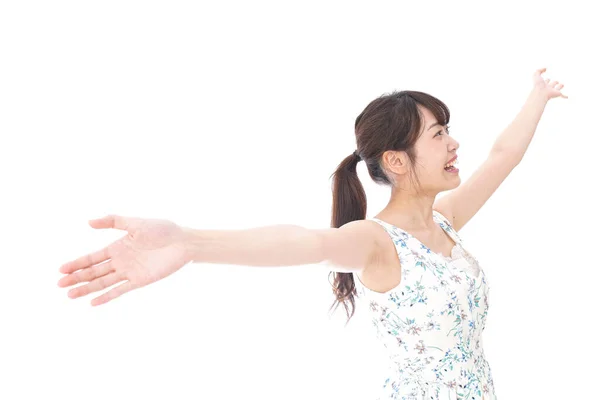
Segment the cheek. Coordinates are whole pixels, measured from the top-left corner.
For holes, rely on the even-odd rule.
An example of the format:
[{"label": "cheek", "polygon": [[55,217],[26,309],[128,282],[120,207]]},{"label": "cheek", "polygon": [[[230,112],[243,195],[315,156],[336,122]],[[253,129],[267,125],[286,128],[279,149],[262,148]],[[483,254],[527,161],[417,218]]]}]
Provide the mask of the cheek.
[{"label": "cheek", "polygon": [[417,162],[415,171],[422,176],[439,177],[444,171],[444,162],[447,160],[438,156],[433,155],[428,159],[423,159]]},{"label": "cheek", "polygon": [[441,170],[440,166],[434,162],[430,160],[424,160],[422,159],[417,161],[414,167],[414,173],[424,178],[429,177],[434,177],[438,175]]},{"label": "cheek", "polygon": [[416,162],[416,166],[422,170],[440,170],[440,164],[443,168],[443,164],[447,158],[446,153],[442,154],[437,152],[430,151],[423,151],[420,157],[417,157]]}]

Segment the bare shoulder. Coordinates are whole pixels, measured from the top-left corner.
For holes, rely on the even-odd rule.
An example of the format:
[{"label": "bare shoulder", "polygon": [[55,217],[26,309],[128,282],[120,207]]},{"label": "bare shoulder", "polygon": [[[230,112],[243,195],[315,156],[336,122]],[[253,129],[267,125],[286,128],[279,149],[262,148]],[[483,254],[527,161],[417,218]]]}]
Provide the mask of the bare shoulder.
[{"label": "bare shoulder", "polygon": [[396,255],[395,246],[393,241],[384,227],[374,220],[364,220],[354,221],[363,231],[371,236],[374,244],[374,253],[371,262],[372,265],[384,264],[387,257],[384,257],[391,252]]},{"label": "bare shoulder", "polygon": [[324,237],[325,249],[325,262],[330,270],[340,272],[359,272],[371,267],[369,266],[380,261],[380,256],[382,249],[386,244],[386,240],[390,241],[389,237],[385,231],[377,222],[370,220],[356,220],[348,223],[336,229],[330,229],[322,231]]},{"label": "bare shoulder", "polygon": [[358,275],[363,285],[375,292],[381,293],[385,293],[399,285],[401,278],[401,265],[394,242],[384,227],[372,220],[365,220],[365,229],[369,229],[372,233],[375,243],[375,250],[370,261]]},{"label": "bare shoulder", "polygon": [[375,252],[378,252],[387,247],[391,240],[385,229],[378,223],[372,220],[366,219],[364,220],[357,220],[349,223],[340,228],[355,232],[360,233],[366,237],[369,237]]}]

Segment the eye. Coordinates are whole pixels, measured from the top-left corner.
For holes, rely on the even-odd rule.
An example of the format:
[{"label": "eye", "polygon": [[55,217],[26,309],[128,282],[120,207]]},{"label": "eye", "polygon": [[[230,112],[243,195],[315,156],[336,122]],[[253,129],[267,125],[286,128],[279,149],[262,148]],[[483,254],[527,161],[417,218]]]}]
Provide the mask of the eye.
[{"label": "eye", "polygon": [[[450,127],[448,124],[446,127],[446,131],[448,134],[449,136],[450,134]],[[444,131],[445,130],[440,130],[440,131],[435,134],[437,135],[434,135],[434,137],[438,135],[443,133]]]}]

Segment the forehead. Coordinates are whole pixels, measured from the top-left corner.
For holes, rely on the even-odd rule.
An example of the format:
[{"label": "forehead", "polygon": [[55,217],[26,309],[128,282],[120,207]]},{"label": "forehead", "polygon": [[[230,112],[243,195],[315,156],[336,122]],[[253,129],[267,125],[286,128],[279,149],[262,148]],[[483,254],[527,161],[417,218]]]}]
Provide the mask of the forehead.
[{"label": "forehead", "polygon": [[423,120],[424,124],[428,127],[433,123],[438,122],[432,112],[428,109],[422,106],[418,106],[421,113]]},{"label": "forehead", "polygon": [[422,106],[419,106],[419,110],[421,114],[422,120],[421,133],[428,131],[431,126],[435,124],[435,125],[439,124],[439,121],[438,121],[430,110]]}]

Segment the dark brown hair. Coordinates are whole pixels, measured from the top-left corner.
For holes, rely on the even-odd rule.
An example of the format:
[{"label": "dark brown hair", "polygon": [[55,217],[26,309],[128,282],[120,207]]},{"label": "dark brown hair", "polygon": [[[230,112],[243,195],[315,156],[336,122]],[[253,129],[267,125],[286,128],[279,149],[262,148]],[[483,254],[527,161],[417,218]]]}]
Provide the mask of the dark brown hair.
[{"label": "dark brown hair", "polygon": [[[338,228],[352,221],[365,219],[367,210],[366,194],[357,174],[356,166],[361,159],[365,161],[369,175],[376,183],[391,186],[395,184],[383,168],[382,156],[385,151],[404,151],[410,159],[411,166],[415,166],[416,156],[414,148],[422,130],[423,117],[418,107],[419,105],[429,110],[441,125],[447,125],[451,116],[446,105],[438,99],[426,93],[415,91],[401,91],[383,95],[370,102],[355,120],[355,132],[358,156],[353,153],[342,161],[332,175],[333,179],[332,186],[333,197],[331,227]],[[349,322],[354,314],[356,289],[353,274],[331,271],[329,277],[334,276],[332,287],[336,298],[329,310],[343,303]],[[411,180],[419,180],[411,172]]]}]

